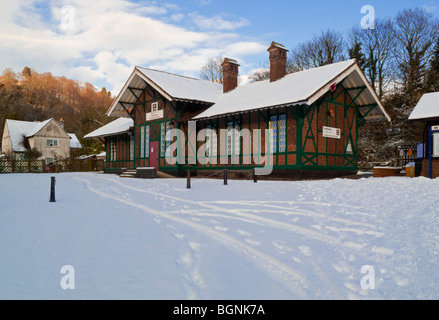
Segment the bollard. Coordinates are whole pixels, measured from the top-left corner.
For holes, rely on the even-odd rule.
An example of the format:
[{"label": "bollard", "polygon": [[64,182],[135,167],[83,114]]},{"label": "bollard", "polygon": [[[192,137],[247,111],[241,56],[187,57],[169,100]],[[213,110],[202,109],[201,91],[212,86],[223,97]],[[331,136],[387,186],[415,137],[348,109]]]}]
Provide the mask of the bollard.
[{"label": "bollard", "polygon": [[224,169],[224,185],[227,185],[227,169]]},{"label": "bollard", "polygon": [[55,199],[55,185],[56,181],[55,177],[51,177],[51,185],[50,198],[49,202],[56,202]]},{"label": "bollard", "polygon": [[191,183],[190,178],[191,180],[191,174],[189,169],[187,172],[187,189],[190,189],[191,187]]},{"label": "bollard", "polygon": [[253,171],[253,179],[254,183],[257,183],[257,181],[256,168],[254,168]]}]

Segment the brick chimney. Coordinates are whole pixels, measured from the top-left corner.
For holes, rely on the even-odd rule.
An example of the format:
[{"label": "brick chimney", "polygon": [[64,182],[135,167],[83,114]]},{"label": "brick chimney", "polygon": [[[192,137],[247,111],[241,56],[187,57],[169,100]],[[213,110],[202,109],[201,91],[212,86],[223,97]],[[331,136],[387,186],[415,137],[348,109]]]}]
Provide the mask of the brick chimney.
[{"label": "brick chimney", "polygon": [[59,126],[63,129],[64,129],[64,122],[63,118],[60,118],[58,122]]},{"label": "brick chimney", "polygon": [[280,79],[286,75],[286,68],[287,54],[288,50],[282,45],[273,41],[270,46],[267,50],[269,52],[270,66],[270,82],[272,82]]},{"label": "brick chimney", "polygon": [[236,60],[228,58],[225,58],[221,66],[222,66],[223,70],[223,92],[225,93],[230,91],[236,88],[238,84],[238,73],[239,65]]}]

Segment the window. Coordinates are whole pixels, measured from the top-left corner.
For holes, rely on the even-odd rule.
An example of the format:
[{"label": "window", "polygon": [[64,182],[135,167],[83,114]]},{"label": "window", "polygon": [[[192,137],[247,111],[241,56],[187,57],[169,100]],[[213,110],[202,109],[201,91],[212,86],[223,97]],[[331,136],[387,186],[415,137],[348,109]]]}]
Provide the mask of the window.
[{"label": "window", "polygon": [[211,125],[207,125],[205,129],[209,130],[206,134],[205,147],[206,153],[206,157],[213,157],[211,158],[217,157],[217,143],[218,143],[217,139],[217,135],[215,131],[215,129],[213,129]]},{"label": "window", "polygon": [[55,162],[54,158],[46,158],[45,161],[46,165],[51,165],[55,164]]},{"label": "window", "polygon": [[240,155],[240,128],[239,124],[235,123],[234,134],[234,155]]},{"label": "window", "polygon": [[281,152],[286,152],[286,134],[287,130],[286,123],[286,116],[287,115],[283,114],[278,116],[271,116],[269,123],[269,129],[272,130],[269,142],[270,142],[270,149],[272,153]]},{"label": "window", "polygon": [[173,128],[171,128],[171,124],[172,123],[168,122],[166,124],[166,157],[170,157],[171,155],[170,144],[171,146],[171,134],[170,130]]},{"label": "window", "polygon": [[144,148],[145,153],[145,157],[147,158],[149,157],[150,147],[150,126],[146,126],[145,129],[145,150]]},{"label": "window", "polygon": [[279,152],[286,152],[286,129],[287,131],[286,122],[286,116],[284,113],[283,115],[279,115],[279,123],[278,121],[279,127]]},{"label": "window", "polygon": [[149,156],[149,126],[144,126],[140,127],[140,158],[148,158]]},{"label": "window", "polygon": [[158,110],[158,102],[155,102],[151,104],[151,112],[157,112]]},{"label": "window", "polygon": [[51,147],[58,147],[58,141],[54,139],[47,139],[46,142],[46,146]]},{"label": "window", "polygon": [[160,155],[162,158],[165,154],[165,138],[166,134],[165,129],[166,129],[166,125],[163,121],[161,124],[161,129],[160,138],[161,136],[160,143]]},{"label": "window", "polygon": [[129,156],[129,160],[132,161],[134,160],[135,148],[135,138],[133,133],[130,137],[130,145],[129,149],[130,153]]},{"label": "window", "polygon": [[227,127],[227,154],[228,156],[232,155],[232,150],[233,132],[233,122],[228,122]]},{"label": "window", "polygon": [[210,157],[211,153],[210,151],[212,147],[211,132],[211,125],[206,125],[205,129],[209,131],[206,132],[205,143],[205,155],[206,157]]},{"label": "window", "polygon": [[240,139],[241,135],[239,123],[229,122],[227,124],[227,155],[230,156],[236,156],[240,155],[240,145],[241,147]]},{"label": "window", "polygon": [[170,135],[171,123],[169,122],[162,122],[161,125],[161,136],[160,155],[161,157],[168,156],[170,156],[170,147],[169,149],[171,142]]},{"label": "window", "polygon": [[109,161],[116,161],[117,154],[116,153],[116,141],[115,139],[111,139],[110,142],[110,150]]},{"label": "window", "polygon": [[276,153],[277,151],[277,116],[271,116],[270,119],[269,124],[269,128],[271,133],[269,141],[270,146],[270,150],[272,153]]},{"label": "window", "polygon": [[348,143],[346,149],[346,154],[348,154],[352,155],[353,153],[352,140],[350,139],[349,138]]},{"label": "window", "polygon": [[140,128],[140,158],[145,158],[145,134],[146,128],[147,127],[143,126],[141,127]]}]

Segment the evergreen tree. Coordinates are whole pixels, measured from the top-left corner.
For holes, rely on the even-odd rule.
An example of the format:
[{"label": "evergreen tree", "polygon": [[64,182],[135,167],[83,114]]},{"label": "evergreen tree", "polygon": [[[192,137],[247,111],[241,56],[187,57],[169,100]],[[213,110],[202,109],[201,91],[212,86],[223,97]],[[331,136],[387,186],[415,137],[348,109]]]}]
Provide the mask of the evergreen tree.
[{"label": "evergreen tree", "polygon": [[352,47],[350,48],[349,48],[348,52],[350,59],[356,59],[358,64],[363,72],[365,72],[366,68],[366,58],[363,52],[362,51],[362,45],[361,43],[356,41]]},{"label": "evergreen tree", "polygon": [[439,37],[436,45],[434,49],[433,55],[430,61],[429,69],[428,69],[426,78],[425,89],[426,92],[435,92],[439,91]]}]

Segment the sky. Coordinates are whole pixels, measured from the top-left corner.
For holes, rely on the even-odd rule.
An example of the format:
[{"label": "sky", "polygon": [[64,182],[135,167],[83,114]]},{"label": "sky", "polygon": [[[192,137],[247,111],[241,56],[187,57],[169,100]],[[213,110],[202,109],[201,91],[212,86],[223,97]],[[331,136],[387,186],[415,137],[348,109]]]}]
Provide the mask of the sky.
[{"label": "sky", "polygon": [[240,75],[244,81],[256,69],[268,65],[268,54],[267,49],[273,40],[291,49],[323,31],[330,29],[347,34],[354,26],[358,26],[367,13],[360,10],[367,5],[374,7],[375,18],[392,18],[403,9],[419,7],[430,11],[435,17],[439,17],[439,0],[424,0],[416,1],[400,0],[378,1],[365,0],[307,1],[277,0],[181,0],[157,1],[135,0],[39,0],[0,0],[0,72],[9,67],[19,73],[26,65],[40,73],[50,72],[54,75],[92,83],[98,88],[106,87],[116,96],[136,65],[198,78],[201,66],[210,58],[219,56],[237,59],[240,66]]}]

